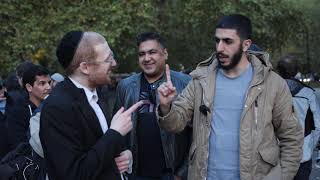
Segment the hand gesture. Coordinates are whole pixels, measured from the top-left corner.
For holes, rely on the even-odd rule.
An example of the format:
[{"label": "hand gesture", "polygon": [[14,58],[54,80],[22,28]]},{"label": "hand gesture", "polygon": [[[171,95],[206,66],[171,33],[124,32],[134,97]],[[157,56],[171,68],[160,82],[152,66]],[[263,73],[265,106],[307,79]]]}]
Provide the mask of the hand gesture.
[{"label": "hand gesture", "polygon": [[131,169],[132,163],[132,154],[130,150],[126,150],[122,152],[119,154],[121,155],[116,158],[115,157],[115,161],[119,171],[121,174]]},{"label": "hand gesture", "polygon": [[121,107],[113,117],[111,123],[110,129],[116,130],[118,132],[123,136],[125,135],[132,129],[131,114],[132,113],[139,107],[144,103],[141,100],[133,105],[128,109],[125,112],[123,107]]},{"label": "hand gesture", "polygon": [[167,114],[169,112],[171,104],[173,100],[177,93],[176,94],[176,89],[173,85],[171,79],[169,65],[166,64],[166,74],[167,82],[165,82],[158,87],[159,98],[160,104],[160,109],[163,114]]}]

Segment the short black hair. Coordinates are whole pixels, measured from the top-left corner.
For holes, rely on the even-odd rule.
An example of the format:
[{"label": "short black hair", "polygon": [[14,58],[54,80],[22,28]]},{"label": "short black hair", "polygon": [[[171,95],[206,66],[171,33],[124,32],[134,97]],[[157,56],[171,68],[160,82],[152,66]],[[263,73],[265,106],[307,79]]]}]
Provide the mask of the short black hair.
[{"label": "short black hair", "polygon": [[31,62],[29,61],[25,61],[21,63],[16,67],[16,75],[20,78],[22,78],[24,73],[25,72],[31,67],[35,65]]},{"label": "short black hair", "polygon": [[242,40],[247,39],[251,39],[252,37],[252,27],[251,22],[249,18],[243,15],[237,14],[230,14],[232,15],[227,15],[220,18],[217,23],[216,26],[216,30],[217,28],[228,29],[234,29],[238,32],[237,33]]},{"label": "short black hair", "polygon": [[292,55],[287,55],[282,57],[281,57],[279,61],[278,60],[277,69],[279,74],[282,78],[287,79],[291,79],[295,77],[295,76],[298,72],[298,62],[296,56]]},{"label": "short black hair", "polygon": [[23,83],[23,87],[26,88],[26,84],[29,84],[33,86],[35,81],[36,81],[36,76],[44,76],[42,75],[46,76],[50,74],[48,70],[45,68],[39,65],[35,65],[31,67],[23,74],[23,79],[22,77]]},{"label": "short black hair", "polygon": [[166,47],[165,43],[163,39],[160,35],[159,33],[155,32],[145,32],[138,34],[136,38],[137,46],[138,46],[143,42],[147,41],[148,40],[155,40],[163,47],[161,48],[166,48]]}]

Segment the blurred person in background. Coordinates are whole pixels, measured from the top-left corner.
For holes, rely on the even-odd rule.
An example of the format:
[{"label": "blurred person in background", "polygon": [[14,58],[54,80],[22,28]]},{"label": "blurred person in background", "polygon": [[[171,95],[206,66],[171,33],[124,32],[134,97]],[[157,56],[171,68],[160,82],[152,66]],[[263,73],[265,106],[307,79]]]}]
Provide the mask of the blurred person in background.
[{"label": "blurred person in background", "polygon": [[19,143],[24,142],[28,142],[28,133],[30,118],[32,116],[33,112],[41,103],[50,92],[51,91],[49,71],[43,67],[38,65],[32,65],[23,73],[22,80],[24,90],[27,94],[27,101],[18,102],[16,103],[21,103],[13,108],[14,118],[7,120],[8,128],[8,135],[9,145],[11,149],[14,149]]},{"label": "blurred person in background", "polygon": [[303,83],[295,78],[299,70],[298,62],[295,56],[291,55],[288,55],[281,58],[278,62],[277,68],[279,73],[281,77],[285,79],[289,87],[291,93],[293,97],[293,101],[294,109],[298,117],[300,124],[304,130],[304,134],[303,155],[298,172],[294,178],[294,180],[308,180],[311,173],[312,167],[312,155],[315,148],[316,143],[319,137],[320,129],[320,111],[315,94],[315,90],[311,87]]},{"label": "blurred person in background", "polygon": [[[16,67],[15,76],[12,74],[9,76],[6,83],[8,87],[7,87],[5,115],[5,122],[7,125],[8,142],[9,150],[13,150],[20,142],[20,137],[21,136],[17,137],[13,134],[16,132],[10,132],[10,130],[15,130],[17,125],[19,126],[20,123],[24,124],[24,122],[29,122],[30,116],[30,112],[28,106],[29,96],[27,92],[23,87],[22,79],[25,72],[30,68],[34,66],[34,64],[28,61],[27,61],[20,64]],[[24,133],[22,137],[27,137]],[[17,87],[17,82],[18,80],[19,87]],[[28,139],[24,139],[25,142]]]},{"label": "blurred person in background", "polygon": [[63,75],[62,75],[59,73],[55,73],[51,75],[51,87],[53,88],[59,83],[63,81],[64,81],[64,79]]},{"label": "blurred person in background", "polygon": [[4,84],[4,82],[1,78],[0,80],[0,112],[2,117],[4,117],[5,108],[6,102],[5,91],[6,93],[6,88]]},{"label": "blurred person in background", "polygon": [[4,115],[6,100],[5,93],[5,89],[6,89],[4,85],[2,80],[0,80],[0,159],[8,152],[7,143],[7,133],[6,135],[7,130],[5,120],[5,115]]}]

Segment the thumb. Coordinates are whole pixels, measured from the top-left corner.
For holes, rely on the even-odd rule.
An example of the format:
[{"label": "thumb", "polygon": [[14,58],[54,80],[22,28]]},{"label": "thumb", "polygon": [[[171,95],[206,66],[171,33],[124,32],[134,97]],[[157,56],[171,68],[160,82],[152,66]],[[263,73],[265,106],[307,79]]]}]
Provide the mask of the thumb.
[{"label": "thumb", "polygon": [[117,117],[124,112],[124,107],[121,107],[113,117]]}]

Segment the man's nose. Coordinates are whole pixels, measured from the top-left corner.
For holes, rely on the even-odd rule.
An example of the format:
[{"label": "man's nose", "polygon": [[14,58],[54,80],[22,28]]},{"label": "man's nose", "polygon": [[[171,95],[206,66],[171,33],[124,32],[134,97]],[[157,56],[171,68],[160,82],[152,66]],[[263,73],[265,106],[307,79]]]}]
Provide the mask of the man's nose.
[{"label": "man's nose", "polygon": [[151,55],[148,53],[146,53],[144,59],[145,61],[149,61],[151,59]]},{"label": "man's nose", "polygon": [[46,85],[46,90],[51,90],[52,87],[51,86],[49,82],[47,82]]},{"label": "man's nose", "polygon": [[117,65],[116,59],[113,58],[112,63],[111,61],[111,66],[114,70],[116,68],[118,64]]},{"label": "man's nose", "polygon": [[216,51],[219,52],[223,52],[224,48],[224,45],[222,41],[220,41],[216,43]]}]

